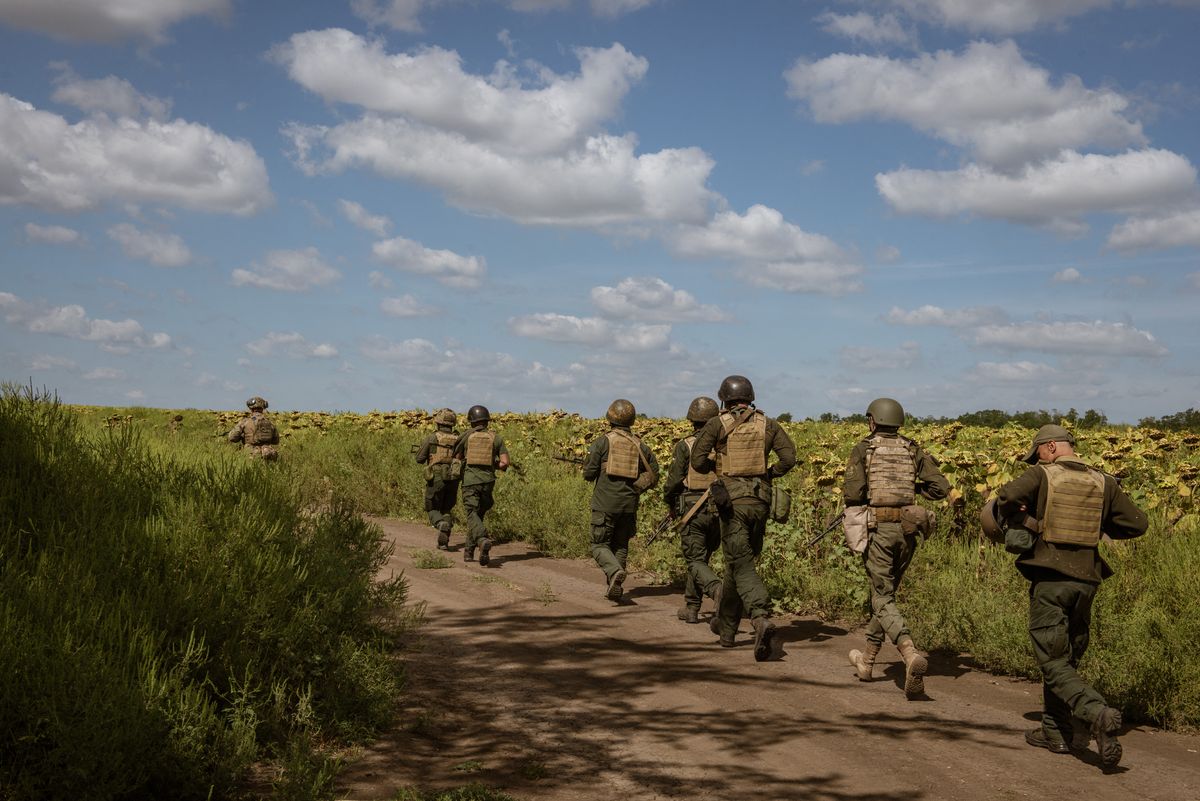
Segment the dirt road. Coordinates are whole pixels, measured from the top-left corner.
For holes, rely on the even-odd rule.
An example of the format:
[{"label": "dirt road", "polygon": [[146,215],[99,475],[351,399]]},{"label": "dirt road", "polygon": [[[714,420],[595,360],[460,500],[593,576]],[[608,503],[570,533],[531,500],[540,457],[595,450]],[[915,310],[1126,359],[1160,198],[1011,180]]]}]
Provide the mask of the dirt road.
[{"label": "dirt road", "polygon": [[862,637],[810,618],[778,618],[781,647],[773,661],[755,663],[745,623],[735,649],[720,648],[706,626],[677,621],[680,592],[630,577],[626,604],[617,606],[603,598],[602,573],[590,562],[546,558],[519,542],[495,547],[490,567],[463,563],[460,549],[450,553],[452,569],[414,569],[410,553],[435,543],[429,527],[379,520],[397,547],[390,569],[407,573],[413,600],[427,601],[427,621],[409,660],[409,689],[396,733],[370,747],[341,777],[341,798],[389,799],[399,787],[446,788],[477,780],[521,799],[813,799],[817,801],[916,801],[920,799],[1041,799],[1196,801],[1200,798],[1200,739],[1139,727],[1122,734],[1125,756],[1116,772],[1103,773],[1095,756],[1056,755],[1025,745],[1021,732],[1033,726],[1040,708],[1040,685],[990,675],[951,655],[932,655],[925,700],[907,702],[902,691],[903,667],[894,648],[885,647],[872,684],[857,681],[845,655]]}]

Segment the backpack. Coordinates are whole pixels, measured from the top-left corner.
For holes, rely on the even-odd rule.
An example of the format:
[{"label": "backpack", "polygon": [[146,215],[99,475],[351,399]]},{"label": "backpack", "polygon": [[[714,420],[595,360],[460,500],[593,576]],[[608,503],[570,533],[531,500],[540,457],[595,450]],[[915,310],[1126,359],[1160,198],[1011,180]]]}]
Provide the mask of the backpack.
[{"label": "backpack", "polygon": [[274,444],[278,442],[278,432],[276,427],[268,416],[262,414],[251,416],[249,434],[247,438],[247,445],[257,446]]}]

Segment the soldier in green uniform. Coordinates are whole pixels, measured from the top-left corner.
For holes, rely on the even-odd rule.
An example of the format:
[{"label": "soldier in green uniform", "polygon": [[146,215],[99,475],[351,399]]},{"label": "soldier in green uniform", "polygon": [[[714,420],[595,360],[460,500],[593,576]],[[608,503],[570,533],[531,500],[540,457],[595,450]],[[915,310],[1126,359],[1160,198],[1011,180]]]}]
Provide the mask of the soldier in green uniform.
[{"label": "soldier in green uniform", "polygon": [[[755,567],[755,558],[761,553],[772,493],[772,480],[787,474],[795,465],[795,445],[778,423],[754,407],[754,389],[745,376],[733,375],[724,379],[717,393],[725,412],[710,419],[699,431],[693,444],[690,463],[701,474],[715,471],[717,479],[709,489],[720,522],[721,542],[725,571],[717,615],[710,620],[710,629],[719,636],[722,647],[732,647],[743,611],[749,614],[755,635],[754,658],[764,662],[770,655],[774,627],[769,618],[769,595]],[[777,462],[769,464],[770,453],[776,454]]]},{"label": "soldier in green uniform", "polygon": [[416,456],[416,463],[426,465],[424,505],[431,526],[438,531],[437,547],[442,550],[449,550],[452,522],[452,511],[456,502],[462,474],[462,461],[452,457],[459,437],[454,428],[458,416],[450,409],[446,408],[438,411],[434,416],[436,430],[428,435],[421,444]]},{"label": "soldier in green uniform", "polygon": [[843,494],[847,520],[857,520],[868,528],[862,558],[870,584],[872,616],[866,630],[866,651],[851,650],[849,656],[861,681],[871,681],[874,663],[886,636],[895,644],[905,664],[905,695],[911,699],[922,694],[928,665],[926,657],[917,650],[907,625],[896,604],[896,592],[916,550],[920,534],[930,534],[934,523],[930,512],[915,503],[916,493],[934,501],[946,498],[951,487],[934,459],[915,442],[897,433],[904,422],[904,408],[894,399],[880,398],[870,402],[866,413],[871,434],[852,449],[845,472]]},{"label": "soldier in green uniform", "polygon": [[278,460],[279,432],[270,417],[265,411],[269,403],[261,396],[253,396],[245,402],[249,412],[226,434],[228,442],[239,443],[252,458],[260,458],[267,461]]},{"label": "soldier in green uniform", "polygon": [[1144,534],[1148,526],[1147,515],[1135,506],[1113,477],[1090,467],[1075,455],[1073,435],[1064,428],[1050,423],[1038,431],[1024,460],[1035,465],[997,491],[995,508],[1000,519],[1008,523],[1004,538],[1007,550],[1019,553],[1015,566],[1030,583],[1029,631],[1042,676],[1044,709],[1041,726],[1025,733],[1027,743],[1059,753],[1086,749],[1092,737],[1096,739],[1101,762],[1106,767],[1118,765],[1123,752],[1116,735],[1122,724],[1121,711],[1108,706],[1104,698],[1078,675],[1077,666],[1088,647],[1091,609],[1100,582],[1113,573],[1096,549],[1102,537],[1127,540]]},{"label": "soldier in green uniform", "polygon": [[452,452],[452,458],[461,459],[465,462],[461,487],[462,502],[467,516],[467,541],[464,550],[464,561],[474,561],[476,547],[479,547],[479,564],[484,567],[489,563],[491,543],[484,521],[484,515],[494,506],[493,493],[497,470],[508,470],[509,455],[502,439],[496,432],[489,430],[490,414],[486,406],[476,405],[468,409],[467,420],[472,430],[459,437]]},{"label": "soldier in green uniform", "polygon": [[[685,604],[679,611],[678,618],[688,623],[697,623],[704,595],[713,599],[715,607],[720,604],[722,582],[709,565],[709,560],[721,543],[719,519],[704,504],[683,527],[680,537],[682,553],[687,571],[684,596]],[[719,414],[718,403],[711,398],[702,396],[694,399],[689,406],[686,417],[694,426],[693,434],[680,440],[674,447],[671,466],[665,481],[664,496],[669,516],[674,519],[685,515],[704,497],[704,493],[716,478],[714,473],[700,474],[691,465],[692,448],[698,432],[708,420]]]},{"label": "soldier in green uniform", "polygon": [[636,416],[635,406],[629,400],[619,399],[611,403],[605,416],[612,429],[591,444],[583,470],[583,479],[594,483],[591,505],[591,554],[605,574],[607,582],[606,597],[616,603],[622,599],[629,540],[636,534],[638,502],[641,494],[657,483],[659,467],[653,454],[630,430]]}]

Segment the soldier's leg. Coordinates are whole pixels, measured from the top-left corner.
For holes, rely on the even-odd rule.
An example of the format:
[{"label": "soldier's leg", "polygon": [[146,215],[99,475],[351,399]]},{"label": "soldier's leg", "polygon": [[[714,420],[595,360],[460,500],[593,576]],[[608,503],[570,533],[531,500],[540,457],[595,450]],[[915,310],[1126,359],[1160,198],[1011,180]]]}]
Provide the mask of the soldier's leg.
[{"label": "soldier's leg", "polygon": [[760,527],[765,524],[767,506],[758,502],[747,504],[734,503],[728,511],[721,514],[722,536],[722,551],[724,556],[726,575],[720,611],[722,633],[736,633],[741,611],[745,610],[752,619],[767,616],[769,612],[769,596],[755,568],[752,540],[761,542]]},{"label": "soldier's leg", "polygon": [[616,525],[612,515],[597,511],[591,511],[591,554],[598,565],[604,572],[606,579],[610,580],[621,569],[621,565],[613,551],[613,530]]},{"label": "soldier's leg", "polygon": [[462,500],[467,519],[466,543],[464,553],[464,559],[473,559],[475,550],[486,531],[484,526],[480,509],[483,484],[462,487]]},{"label": "soldier's leg", "polygon": [[624,570],[627,566],[627,560],[630,540],[636,536],[637,523],[636,512],[631,513],[619,513],[612,515],[613,521],[613,526],[611,542],[611,549],[621,569]]},{"label": "soldier's leg", "polygon": [[709,582],[704,575],[706,571],[714,581],[716,577],[706,563],[708,553],[706,548],[705,533],[694,520],[689,522],[681,533],[681,550],[686,569],[685,588],[684,592],[685,608],[699,611],[702,603],[703,593]]},{"label": "soldier's leg", "polygon": [[424,495],[424,509],[428,515],[429,524],[436,529],[442,518],[442,513],[437,507],[436,501],[439,491],[442,487],[442,482],[435,480],[426,481]]},{"label": "soldier's leg", "polygon": [[873,616],[867,634],[868,642],[882,641],[882,634],[898,645],[903,640],[911,639],[907,625],[895,604],[896,587],[898,583],[897,562],[902,561],[907,566],[904,554],[906,548],[905,539],[899,523],[880,523],[869,539],[864,561],[871,587],[871,605]]},{"label": "soldier's leg", "polygon": [[1081,582],[1067,581],[1041,581],[1032,583],[1030,590],[1029,629],[1035,655],[1043,675],[1043,694],[1044,702],[1043,729],[1048,739],[1063,741],[1069,738],[1072,728],[1072,715],[1091,725],[1106,706],[1104,698],[1086,683],[1075,669],[1080,655],[1073,653],[1075,646],[1086,651],[1087,639],[1079,636],[1078,627],[1085,616],[1090,623],[1090,608],[1096,587]]}]

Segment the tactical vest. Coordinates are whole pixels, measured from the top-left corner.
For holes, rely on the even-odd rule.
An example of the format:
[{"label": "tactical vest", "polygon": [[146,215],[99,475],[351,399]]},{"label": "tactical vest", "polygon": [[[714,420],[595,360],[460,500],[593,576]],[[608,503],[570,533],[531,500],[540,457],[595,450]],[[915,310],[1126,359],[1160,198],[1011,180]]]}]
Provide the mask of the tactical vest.
[{"label": "tactical vest", "polygon": [[684,483],[685,488],[690,491],[702,491],[706,489],[715,481],[717,476],[715,472],[703,473],[699,473],[691,465],[691,455],[693,447],[697,437],[693,435],[684,439],[688,452],[688,468]]},{"label": "tactical vest", "polygon": [[900,507],[913,504],[915,500],[916,466],[912,442],[902,437],[876,434],[869,437],[866,461],[869,505],[875,507]]},{"label": "tactical vest", "polygon": [[459,437],[455,434],[450,432],[437,431],[434,435],[435,440],[431,447],[427,464],[431,466],[452,462],[453,449]]},{"label": "tactical vest", "polygon": [[274,444],[278,443],[278,432],[272,420],[260,411],[250,414],[244,429],[244,441],[247,446],[258,446]]},{"label": "tactical vest", "polygon": [[636,479],[639,473],[640,459],[640,441],[632,435],[622,431],[612,430],[605,435],[608,441],[608,452],[605,470],[609,477]]},{"label": "tactical vest", "polygon": [[753,410],[738,422],[738,418],[731,412],[725,412],[720,417],[723,430],[725,451],[718,449],[716,453],[716,473],[720,476],[743,477],[757,477],[767,475],[766,440],[766,415],[759,411]]},{"label": "tactical vest", "polygon": [[1046,474],[1047,484],[1046,502],[1042,524],[1042,536],[1045,542],[1095,547],[1100,541],[1104,501],[1105,481],[1103,473],[1090,468],[1079,470],[1055,462],[1041,465]]},{"label": "tactical vest", "polygon": [[494,467],[493,457],[494,451],[495,433],[489,430],[481,430],[470,433],[466,441],[466,463],[470,466]]}]

